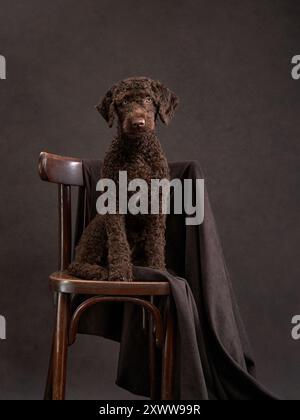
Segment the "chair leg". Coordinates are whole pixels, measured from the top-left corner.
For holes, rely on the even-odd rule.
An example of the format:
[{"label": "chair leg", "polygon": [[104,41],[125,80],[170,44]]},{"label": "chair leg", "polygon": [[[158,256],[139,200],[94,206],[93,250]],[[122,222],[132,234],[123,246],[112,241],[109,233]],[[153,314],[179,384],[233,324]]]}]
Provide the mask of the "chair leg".
[{"label": "chair leg", "polygon": [[51,349],[48,367],[47,377],[45,389],[44,394],[44,400],[52,400],[52,396],[53,380],[53,356],[54,340],[54,336],[53,334],[52,341]]},{"label": "chair leg", "polygon": [[173,377],[175,353],[175,328],[174,324],[175,322],[174,317],[174,313],[170,299],[167,304],[166,325],[166,333],[165,340],[162,357],[162,374],[161,397],[162,400],[173,400],[173,385],[174,379]]},{"label": "chair leg", "polygon": [[[152,316],[149,313],[148,317],[149,339],[149,367],[150,389],[150,400],[156,400],[160,399],[160,383],[161,379],[160,378],[161,373],[160,362],[160,358],[157,349],[156,341],[155,337],[154,324]],[[154,305],[154,300],[153,295],[150,299],[150,303]]]},{"label": "chair leg", "polygon": [[68,294],[60,293],[58,295],[57,310],[55,330],[52,357],[52,400],[64,400],[65,396],[66,374],[67,359],[68,339],[68,333],[69,315],[70,307]]}]

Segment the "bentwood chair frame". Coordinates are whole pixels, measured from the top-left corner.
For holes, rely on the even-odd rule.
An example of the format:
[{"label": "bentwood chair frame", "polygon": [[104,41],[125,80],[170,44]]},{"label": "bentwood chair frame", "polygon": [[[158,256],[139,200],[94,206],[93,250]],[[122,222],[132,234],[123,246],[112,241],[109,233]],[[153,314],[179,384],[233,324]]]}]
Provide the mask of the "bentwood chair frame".
[{"label": "bentwood chair frame", "polygon": [[[83,177],[82,160],[77,158],[66,157],[45,152],[41,152],[39,159],[39,173],[41,180],[58,184],[59,246],[58,271],[50,275],[50,286],[56,297],[56,315],[45,395],[45,399],[61,400],[65,398],[68,347],[75,342],[80,317],[91,306],[105,302],[127,302],[142,307],[148,315],[149,325],[149,360],[150,398],[168,400],[173,399],[173,376],[175,340],[174,310],[168,282],[154,282],[144,281],[124,282],[94,281],[84,280],[67,275],[64,271],[71,261],[72,255],[72,220],[71,187],[79,187],[79,194],[84,194],[85,189]],[[90,295],[71,313],[71,299],[75,294]],[[162,297],[164,304],[160,310],[154,303],[154,296]],[[88,220],[82,220],[80,228],[82,232]],[[161,357],[157,357],[159,352],[161,352]]]}]

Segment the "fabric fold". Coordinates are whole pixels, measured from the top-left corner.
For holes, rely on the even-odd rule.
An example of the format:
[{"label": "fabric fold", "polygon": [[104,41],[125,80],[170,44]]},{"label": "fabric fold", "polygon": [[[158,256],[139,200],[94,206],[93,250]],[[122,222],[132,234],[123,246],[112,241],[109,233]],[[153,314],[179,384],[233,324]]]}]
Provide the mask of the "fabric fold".
[{"label": "fabric fold", "polygon": [[[169,282],[176,309],[177,325],[177,339],[175,365],[175,399],[180,400],[253,400],[277,399],[255,379],[255,366],[226,265],[207,191],[205,190],[204,206],[205,210],[204,222],[197,226],[185,226],[185,215],[171,214],[167,217],[166,244],[167,273],[144,267],[134,267],[134,278],[157,281],[164,280]],[[136,394],[149,396],[148,354],[147,335],[142,327],[142,313],[140,309],[128,304],[111,303],[95,306],[85,313],[80,322],[79,333],[100,335],[120,342],[120,348],[117,384]],[[82,163],[86,194],[78,197],[85,202],[78,203],[77,226],[83,215],[83,208],[86,219],[90,220],[96,215],[96,184],[101,176],[102,161],[86,160]],[[169,163],[171,178],[188,179],[196,180],[204,177],[198,163],[194,161]],[[85,296],[81,296],[73,300],[74,308]]]}]

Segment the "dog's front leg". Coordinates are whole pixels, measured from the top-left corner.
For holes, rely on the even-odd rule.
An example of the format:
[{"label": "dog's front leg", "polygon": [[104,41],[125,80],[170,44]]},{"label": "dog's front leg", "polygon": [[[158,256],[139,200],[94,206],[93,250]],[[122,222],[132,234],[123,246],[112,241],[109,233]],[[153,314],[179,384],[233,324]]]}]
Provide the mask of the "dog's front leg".
[{"label": "dog's front leg", "polygon": [[132,267],[130,249],[127,239],[125,224],[125,215],[115,214],[106,214],[105,219],[106,229],[108,241],[108,254],[109,276],[109,280],[114,281],[132,281],[133,276],[132,273]]},{"label": "dog's front leg", "polygon": [[145,253],[146,266],[157,269],[164,271],[165,269],[165,215],[161,214],[155,215],[148,215],[149,219],[146,228]]}]

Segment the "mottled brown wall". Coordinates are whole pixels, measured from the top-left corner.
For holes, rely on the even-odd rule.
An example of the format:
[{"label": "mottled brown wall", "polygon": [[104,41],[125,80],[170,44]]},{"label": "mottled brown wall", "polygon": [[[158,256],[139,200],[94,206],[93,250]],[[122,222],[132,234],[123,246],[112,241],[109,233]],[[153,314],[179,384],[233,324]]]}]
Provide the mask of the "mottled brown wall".
[{"label": "mottled brown wall", "polygon": [[[291,316],[300,312],[299,285],[299,219],[300,201],[299,197],[300,81],[291,80],[291,56],[300,53],[300,3],[292,0],[226,0],[180,0],[124,1],[94,0],[80,1],[0,0],[0,53],[7,59],[7,80],[0,80],[1,232],[0,313],[7,318],[7,341],[0,341],[0,398],[41,398],[52,327],[52,307],[46,276],[56,268],[56,187],[40,182],[37,175],[37,157],[41,150],[83,157],[102,157],[112,135],[93,107],[113,82],[131,75],[144,75],[160,79],[181,97],[181,105],[170,128],[160,128],[160,137],[170,160],[197,159],[202,163],[228,263],[241,309],[257,359],[259,377],[272,390],[286,397],[299,397],[300,371],[300,343],[290,339]],[[128,394],[113,386],[118,346],[96,338],[82,337],[71,351],[69,398],[128,398]]]}]

